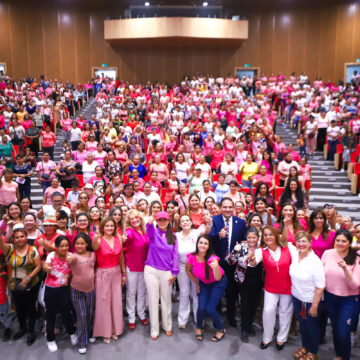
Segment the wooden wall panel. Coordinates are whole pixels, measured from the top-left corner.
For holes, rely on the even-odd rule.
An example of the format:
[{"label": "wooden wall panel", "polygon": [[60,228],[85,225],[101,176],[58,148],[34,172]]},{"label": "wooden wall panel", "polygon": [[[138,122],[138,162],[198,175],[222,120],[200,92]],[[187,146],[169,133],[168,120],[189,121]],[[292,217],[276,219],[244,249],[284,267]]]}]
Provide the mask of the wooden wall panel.
[{"label": "wooden wall panel", "polygon": [[[273,72],[273,49],[274,37],[275,17],[275,13],[269,12],[271,13],[260,13],[260,25],[259,34],[260,34],[258,42],[260,56],[259,57],[259,65],[261,73],[269,75]],[[243,66],[244,62],[239,62],[235,65]],[[242,47],[239,51],[243,51]]]},{"label": "wooden wall panel", "polygon": [[84,83],[90,79],[91,75],[91,63],[89,54],[90,42],[90,27],[89,16],[85,13],[81,12],[77,12],[75,16],[76,16],[74,23],[75,25],[75,52],[77,60],[77,67],[76,74],[77,72],[77,77],[76,81]]},{"label": "wooden wall panel", "polygon": [[42,17],[40,12],[36,9],[29,7],[31,8],[27,8],[26,19],[26,27],[27,41],[29,49],[29,73],[37,78],[42,74],[44,74],[44,57],[42,23]]},{"label": "wooden wall panel", "polygon": [[27,75],[30,71],[29,66],[29,58],[26,29],[26,21],[19,21],[19,19],[26,19],[26,8],[20,5],[15,4],[10,6],[10,22],[12,49],[13,75],[17,78]]},{"label": "wooden wall panel", "polygon": [[45,64],[44,71],[47,76],[52,79],[57,78],[61,78],[62,74],[60,66],[59,38],[58,29],[58,12],[51,9],[44,9],[42,13],[42,25],[43,37],[44,41],[43,45],[45,56]]},{"label": "wooden wall panel", "polygon": [[325,80],[337,80],[343,77],[344,62],[354,62],[360,55],[360,4],[355,3],[293,9],[288,11],[280,10],[256,10],[244,12],[249,22],[249,37],[245,44],[239,48],[218,47],[128,48],[111,47],[104,39],[104,23],[105,15],[117,16],[120,14],[109,9],[78,9],[72,6],[58,5],[40,6],[33,2],[20,5],[15,2],[0,1],[0,60],[7,63],[8,74],[17,78],[30,74],[37,77],[42,73],[53,79],[58,78],[75,82],[88,80],[91,75],[91,68],[108,62],[109,66],[117,66],[119,78],[129,81],[165,81],[171,83],[177,82],[186,74],[202,73],[206,75],[232,72],[235,67],[249,63],[253,66],[259,66],[266,75],[279,72],[289,75],[293,71],[298,73],[305,71],[312,80],[318,74]]},{"label": "wooden wall panel", "polygon": [[289,15],[289,22],[288,55],[288,69],[289,73],[294,72],[298,74],[302,72],[304,68],[304,46],[305,38],[304,34],[305,20],[304,11],[301,10],[293,14]]},{"label": "wooden wall panel", "polygon": [[0,62],[5,62],[7,65],[7,71],[10,76],[13,76],[12,55],[12,39],[10,33],[10,8],[9,10],[10,5],[6,3],[0,3],[0,37],[1,41],[0,42]]}]

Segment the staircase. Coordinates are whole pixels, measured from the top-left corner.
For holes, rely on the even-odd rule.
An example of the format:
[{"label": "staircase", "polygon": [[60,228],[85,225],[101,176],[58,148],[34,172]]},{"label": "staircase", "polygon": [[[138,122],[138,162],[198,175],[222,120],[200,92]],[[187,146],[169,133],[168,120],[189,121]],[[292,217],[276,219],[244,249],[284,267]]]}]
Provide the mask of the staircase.
[{"label": "staircase", "polygon": [[[343,216],[350,216],[354,223],[360,222],[360,215],[359,211],[360,207],[360,198],[352,194],[350,190],[351,184],[347,176],[347,172],[342,172],[335,170],[334,163],[333,161],[324,160],[322,152],[316,152],[315,155],[307,161],[312,167],[312,187],[310,191],[310,201],[309,206],[310,210],[323,207],[323,205],[327,203],[335,205],[338,212]],[[293,143],[296,147],[297,133],[296,129],[291,129],[289,126],[285,127],[278,123],[276,129],[276,134],[281,136],[284,144]]]},{"label": "staircase", "polygon": [[[43,199],[42,188],[40,184],[38,184],[37,174],[34,170],[34,174],[31,178],[31,197],[33,208],[37,210],[41,207]],[[61,159],[61,155],[63,152],[63,141],[64,139],[60,129],[57,134],[57,139],[55,144],[54,155],[54,160],[57,165]],[[94,111],[92,110],[95,99],[91,97],[80,110],[80,112],[78,112],[71,118],[74,119],[79,116],[77,115],[83,114],[86,120],[90,119],[91,115]],[[39,152],[39,161],[41,161],[43,154],[42,152]]]}]

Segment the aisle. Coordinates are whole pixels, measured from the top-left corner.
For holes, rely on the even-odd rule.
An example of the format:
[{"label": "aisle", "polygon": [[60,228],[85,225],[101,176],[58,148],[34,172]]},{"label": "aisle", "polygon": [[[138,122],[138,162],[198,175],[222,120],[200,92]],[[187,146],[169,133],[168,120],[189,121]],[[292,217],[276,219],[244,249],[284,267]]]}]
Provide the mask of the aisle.
[{"label": "aisle", "polygon": [[[321,207],[321,209],[325,203],[334,204],[342,216],[350,216],[354,223],[360,222],[360,215],[358,210],[360,209],[360,198],[350,192],[351,184],[347,176],[347,172],[341,172],[336,170],[333,161],[324,160],[322,152],[316,152],[314,156],[308,162],[312,167],[313,185],[310,191],[310,201],[309,208],[312,210]],[[283,141],[286,145],[292,143],[296,148],[297,134],[296,130],[289,127],[284,128],[277,123],[276,134],[281,136]]]}]

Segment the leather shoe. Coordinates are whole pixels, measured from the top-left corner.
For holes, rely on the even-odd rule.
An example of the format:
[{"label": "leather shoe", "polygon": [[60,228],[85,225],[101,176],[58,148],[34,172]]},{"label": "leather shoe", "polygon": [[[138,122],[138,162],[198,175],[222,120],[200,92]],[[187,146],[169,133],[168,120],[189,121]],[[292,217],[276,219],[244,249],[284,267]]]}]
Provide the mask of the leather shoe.
[{"label": "leather shoe", "polygon": [[255,327],[251,327],[249,331],[247,332],[248,334],[248,336],[253,337],[257,336],[256,335],[256,332],[254,328]]},{"label": "leather shoe", "polygon": [[249,341],[248,335],[246,331],[242,331],[241,336],[241,341],[245,343],[248,343]]},{"label": "leather shoe", "polygon": [[261,349],[265,349],[268,348],[268,347],[270,343],[264,344],[266,343],[261,342],[260,347]]},{"label": "leather shoe", "polygon": [[234,318],[230,318],[228,317],[227,319],[230,326],[234,328],[238,327],[237,326],[236,320]]},{"label": "leather shoe", "polygon": [[15,341],[19,339],[25,335],[26,333],[26,331],[22,330],[17,331],[14,335],[13,338],[14,342]]},{"label": "leather shoe", "polygon": [[276,346],[277,350],[281,351],[284,347],[285,345],[285,343],[281,344],[276,343]]},{"label": "leather shoe", "polygon": [[11,336],[11,330],[10,328],[6,328],[4,332],[2,337],[2,341],[5,342],[9,341]]},{"label": "leather shoe", "polygon": [[36,336],[34,332],[32,332],[28,334],[27,339],[27,346],[31,346],[35,341],[36,340]]}]

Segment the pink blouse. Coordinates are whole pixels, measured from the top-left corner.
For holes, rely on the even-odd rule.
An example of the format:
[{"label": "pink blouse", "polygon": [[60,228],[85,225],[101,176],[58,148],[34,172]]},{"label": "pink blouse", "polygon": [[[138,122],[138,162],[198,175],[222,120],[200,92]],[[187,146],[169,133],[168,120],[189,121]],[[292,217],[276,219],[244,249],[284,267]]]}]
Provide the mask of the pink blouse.
[{"label": "pink blouse", "polygon": [[118,237],[114,237],[113,250],[109,245],[105,239],[102,236],[100,239],[100,246],[98,250],[95,250],[95,253],[97,261],[97,268],[113,268],[119,266],[120,262],[120,257],[122,249],[121,241]]},{"label": "pink blouse", "polygon": [[[214,282],[216,281],[212,270],[211,267],[210,268],[209,275],[209,279],[206,278],[205,269],[205,262],[199,263],[196,258],[196,255],[192,254],[187,254],[188,263],[192,265],[192,272],[195,277],[205,284],[209,284]],[[207,262],[209,266],[211,262],[212,262],[215,258],[218,262],[219,260],[218,256],[212,255],[208,260]],[[223,269],[220,267],[221,274],[223,275],[224,273]]]}]

